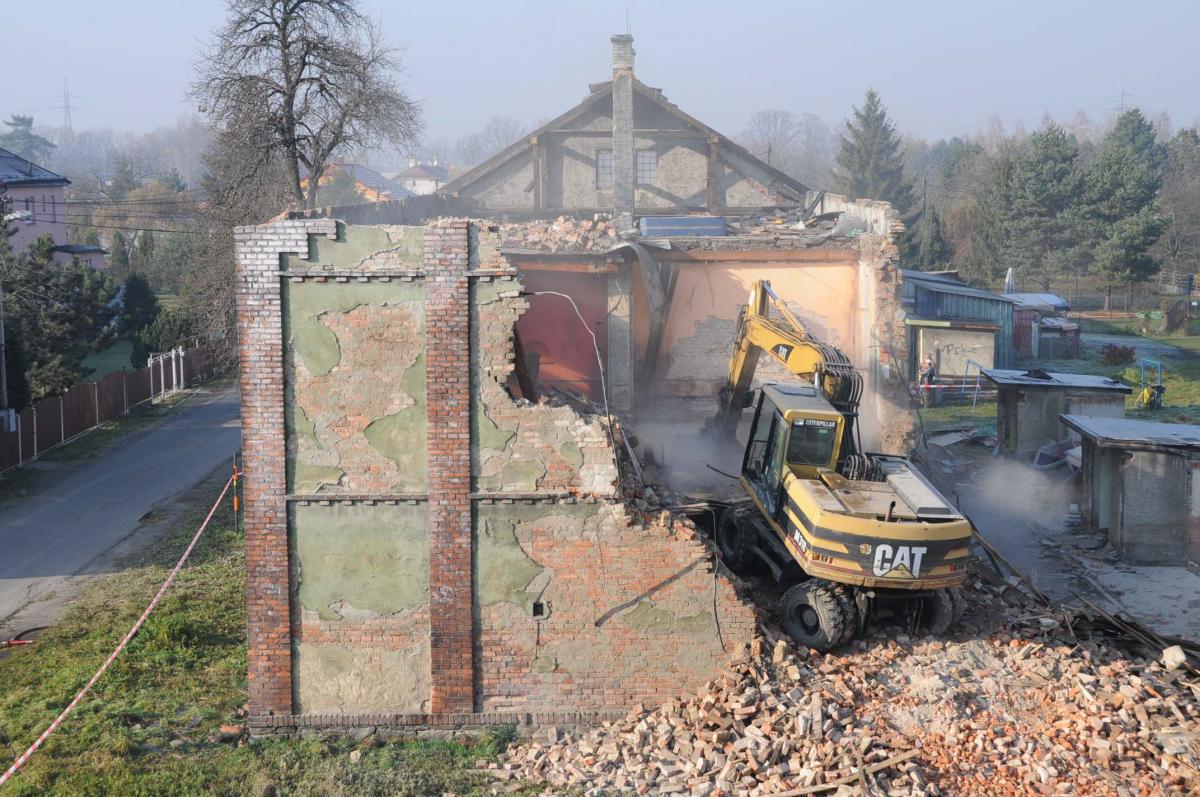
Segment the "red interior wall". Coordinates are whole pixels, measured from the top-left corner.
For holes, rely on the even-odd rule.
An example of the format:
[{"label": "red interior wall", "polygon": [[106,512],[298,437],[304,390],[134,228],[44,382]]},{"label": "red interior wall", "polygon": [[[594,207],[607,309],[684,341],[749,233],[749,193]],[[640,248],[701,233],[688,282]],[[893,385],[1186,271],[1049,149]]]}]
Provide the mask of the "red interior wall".
[{"label": "red interior wall", "polygon": [[[599,374],[593,342],[568,301],[560,296],[535,296],[529,296],[530,309],[517,321],[517,329],[526,353],[535,352],[540,354],[538,385],[543,390],[558,388],[581,394],[598,401],[601,397]],[[571,296],[589,328],[595,333],[602,361],[607,362],[607,275],[542,271],[526,271],[521,277],[527,292],[553,291]]]}]

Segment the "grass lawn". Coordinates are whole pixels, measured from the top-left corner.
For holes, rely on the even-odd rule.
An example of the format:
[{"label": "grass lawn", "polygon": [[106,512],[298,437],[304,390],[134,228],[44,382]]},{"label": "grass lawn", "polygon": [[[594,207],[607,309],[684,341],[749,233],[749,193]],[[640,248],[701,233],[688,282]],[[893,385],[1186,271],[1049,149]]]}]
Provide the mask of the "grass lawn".
[{"label": "grass lawn", "polygon": [[945,405],[920,409],[920,419],[927,434],[945,430],[955,430],[968,428],[995,427],[997,405],[995,401],[980,400],[973,410],[970,403],[959,405]]},{"label": "grass lawn", "polygon": [[94,352],[84,359],[83,365],[90,370],[88,380],[97,380],[109,373],[125,370],[132,370],[130,359],[133,347],[131,341],[124,339],[119,339],[106,349],[99,352]]},{"label": "grass lawn", "polygon": [[1098,333],[1114,335],[1140,335],[1141,320],[1135,316],[1128,316],[1116,315],[1109,317],[1098,314],[1091,315],[1072,315],[1070,320],[1078,324],[1082,333]]},{"label": "grass lawn", "polygon": [[[246,695],[244,536],[234,531],[227,500],[167,596],[139,634],[91,693],[14,779],[0,790],[0,797],[43,795],[250,795],[256,797],[272,795],[479,795],[490,793],[491,778],[474,770],[474,761],[493,758],[508,738],[501,733],[473,744],[308,738],[218,743],[215,736],[220,725],[238,723]],[[63,708],[120,639],[158,589],[224,483],[223,472],[180,497],[189,508],[175,529],[155,542],[123,571],[95,580],[36,643],[0,657],[0,768],[5,768]],[[349,754],[360,750],[357,763]]]}]

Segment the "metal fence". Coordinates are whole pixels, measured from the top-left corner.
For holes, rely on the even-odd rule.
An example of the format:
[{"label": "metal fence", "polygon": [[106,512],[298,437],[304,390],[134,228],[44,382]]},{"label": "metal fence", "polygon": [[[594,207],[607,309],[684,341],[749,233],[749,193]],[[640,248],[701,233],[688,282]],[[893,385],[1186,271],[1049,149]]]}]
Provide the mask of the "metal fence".
[{"label": "metal fence", "polygon": [[127,414],[131,408],[147,401],[157,401],[188,386],[202,381],[211,375],[213,360],[205,346],[151,355],[146,367],[130,372],[113,372],[95,381],[77,384],[60,396],[46,399],[13,415],[14,427],[7,430],[0,420],[0,473],[22,465],[107,422]]}]

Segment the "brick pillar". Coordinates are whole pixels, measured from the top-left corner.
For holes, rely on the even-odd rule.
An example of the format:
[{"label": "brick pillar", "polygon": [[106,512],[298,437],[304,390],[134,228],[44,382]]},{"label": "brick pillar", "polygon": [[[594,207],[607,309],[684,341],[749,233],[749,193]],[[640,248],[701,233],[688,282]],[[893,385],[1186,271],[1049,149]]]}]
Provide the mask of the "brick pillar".
[{"label": "brick pillar", "polygon": [[471,508],[469,307],[468,221],[440,221],[425,228],[427,415],[429,512],[428,516],[431,668],[431,712],[436,713],[461,713],[473,711],[474,662],[473,657],[472,513]]},{"label": "brick pillar", "polygon": [[247,586],[248,682],[251,715],[258,716],[293,713],[288,538],[287,528],[284,401],[283,309],[281,296],[280,253],[285,252],[307,254],[309,232],[335,237],[336,228],[334,220],[305,220],[281,222],[257,227],[239,227],[234,230],[237,262],[236,285],[241,373],[242,431],[244,478]]},{"label": "brick pillar", "polygon": [[632,227],[636,200],[633,103],[634,60],[633,37],[628,34],[618,34],[611,37],[612,49],[613,82],[612,135],[614,174],[614,199],[617,229],[622,232]]}]

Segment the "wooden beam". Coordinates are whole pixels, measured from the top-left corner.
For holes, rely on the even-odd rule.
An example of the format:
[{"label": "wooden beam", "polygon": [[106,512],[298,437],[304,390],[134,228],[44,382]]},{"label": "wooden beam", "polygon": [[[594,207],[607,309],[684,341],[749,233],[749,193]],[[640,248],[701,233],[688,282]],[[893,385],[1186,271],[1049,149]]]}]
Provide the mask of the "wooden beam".
[{"label": "wooden beam", "polygon": [[598,264],[590,263],[541,261],[531,260],[523,260],[514,258],[515,264],[520,271],[530,271],[576,273],[609,274],[618,272],[618,265],[607,263]]},{"label": "wooden beam", "polygon": [[814,247],[806,249],[765,249],[737,250],[697,250],[691,251],[678,249],[656,252],[655,256],[657,260],[687,263],[718,262],[802,262],[825,263],[858,263],[861,254],[855,249],[835,249]]},{"label": "wooden beam", "polygon": [[[709,134],[705,131],[681,129],[635,129],[633,135],[658,136],[681,139],[701,139],[708,138]],[[568,136],[577,137],[611,137],[613,131],[601,129],[554,129],[540,132],[540,135]]]},{"label": "wooden beam", "polygon": [[543,203],[542,180],[541,148],[537,135],[530,138],[533,173],[533,205],[536,210],[541,210]]},{"label": "wooden beam", "polygon": [[719,140],[716,136],[709,139],[706,182],[706,206],[708,210],[714,212],[718,210],[719,178]]}]

